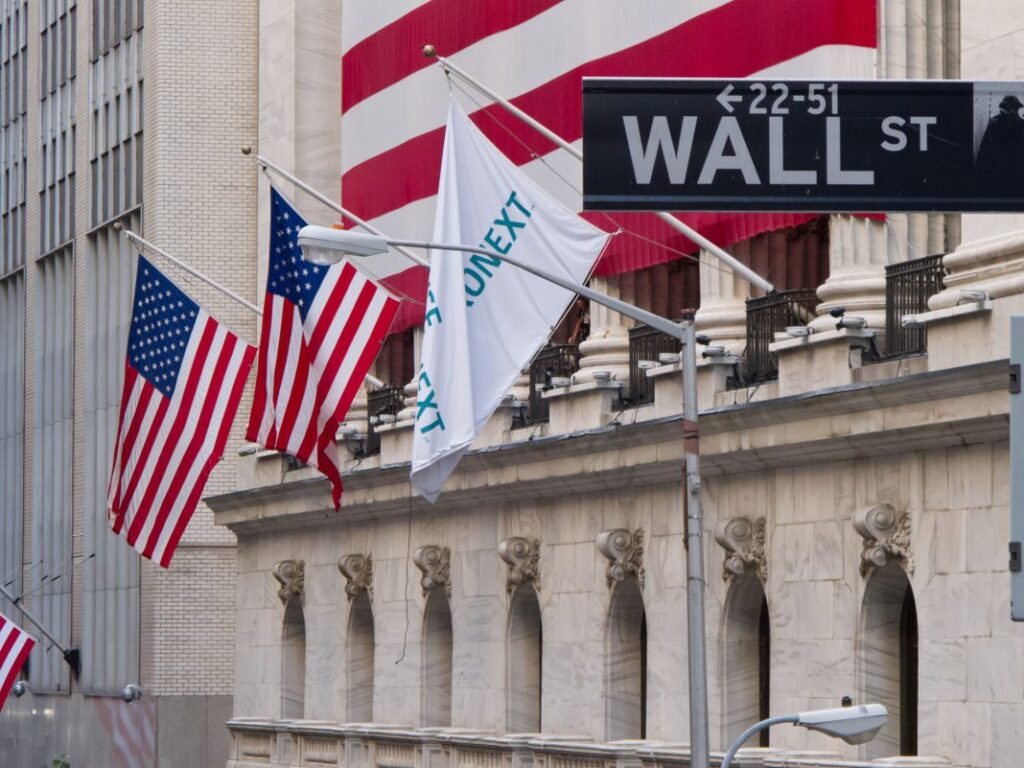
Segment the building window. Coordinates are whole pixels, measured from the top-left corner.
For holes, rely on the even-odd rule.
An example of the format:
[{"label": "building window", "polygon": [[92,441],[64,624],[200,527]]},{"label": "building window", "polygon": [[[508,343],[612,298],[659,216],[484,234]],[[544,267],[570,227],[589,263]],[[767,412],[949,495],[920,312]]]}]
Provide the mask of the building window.
[{"label": "building window", "polygon": [[27,129],[27,68],[28,62],[27,39],[27,0],[0,0],[0,278],[25,264],[25,232],[28,134]]},{"label": "building window", "polygon": [[445,727],[451,725],[452,701],[453,638],[451,612],[447,596],[442,589],[434,589],[428,596],[425,608],[423,632],[423,654],[422,725],[428,727]]},{"label": "building window", "polygon": [[299,597],[291,597],[285,607],[282,635],[281,696],[281,719],[303,719],[305,714],[305,677],[306,655],[306,635],[303,608]]},{"label": "building window", "polygon": [[917,755],[918,680],[918,640],[916,604],[907,574],[897,563],[890,563],[870,574],[865,592],[861,615],[863,702],[879,702],[890,711],[887,723],[874,739],[865,746],[865,756],[871,759],[901,755]]},{"label": "building window", "polygon": [[77,11],[75,1],[58,3],[54,0],[47,0],[40,4],[40,141],[39,175],[40,179],[40,247],[42,253],[47,253],[71,240],[74,234],[75,101]]},{"label": "building window", "polygon": [[347,704],[347,718],[349,722],[373,722],[374,666],[375,635],[373,613],[368,594],[364,590],[354,598],[351,606],[348,633]]},{"label": "building window", "polygon": [[[756,573],[748,571],[733,579],[725,602],[722,638],[722,666],[723,743],[730,744],[748,727],[769,716],[770,626],[767,602],[762,583]],[[768,730],[761,732],[760,746],[768,746]]]},{"label": "building window", "polygon": [[[139,557],[122,536],[112,536],[107,519],[107,481],[110,472],[118,418],[136,263],[134,248],[108,226],[92,234],[87,244],[85,272],[87,301],[85,305],[84,420],[84,449],[81,455],[84,482],[82,540],[85,553],[97,555],[82,565],[82,625],[81,629],[82,689],[89,693],[117,693],[126,681],[139,678]],[[134,231],[138,231],[139,219],[137,214],[124,223]]]},{"label": "building window", "polygon": [[[6,580],[5,585],[15,596],[22,593],[22,561],[24,466],[24,421],[25,371],[24,278],[20,271],[0,281],[0,572]],[[5,605],[0,611],[11,617],[13,607]],[[0,606],[6,602],[0,598]]]},{"label": "building window", "polygon": [[[32,563],[39,566],[35,573],[51,574],[45,585],[33,595],[33,610],[62,644],[70,645],[71,617],[71,578],[53,578],[53,574],[69,572],[72,565],[72,476],[74,345],[74,262],[69,248],[37,261],[34,306],[34,412],[32,494]],[[33,651],[33,689],[41,691],[68,692],[70,681],[61,654],[47,643],[39,643]]]},{"label": "building window", "polygon": [[611,601],[606,649],[607,670],[606,679],[606,740],[641,739],[646,738],[647,648],[647,631],[645,611],[639,586],[634,579],[629,579],[615,586]]},{"label": "building window", "polygon": [[510,607],[509,622],[507,680],[508,699],[507,720],[507,730],[511,733],[539,733],[542,728],[542,660],[543,638],[540,607],[535,589],[531,584],[521,584],[513,594]]}]

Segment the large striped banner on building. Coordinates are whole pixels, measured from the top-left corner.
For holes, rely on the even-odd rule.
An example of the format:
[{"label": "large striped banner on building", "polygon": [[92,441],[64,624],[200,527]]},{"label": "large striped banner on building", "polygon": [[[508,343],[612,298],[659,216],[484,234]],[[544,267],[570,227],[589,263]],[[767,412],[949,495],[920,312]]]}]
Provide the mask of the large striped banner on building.
[{"label": "large striped banner on building", "polygon": [[[442,54],[563,137],[578,144],[581,137],[582,76],[695,77],[737,78],[746,76],[864,78],[874,77],[876,37],[876,0],[651,0],[639,4],[610,0],[529,0],[481,3],[470,0],[391,0],[343,4],[342,117],[342,196],[345,206],[392,237],[418,239],[431,233],[448,100],[448,85],[442,73],[421,52],[422,44],[433,43]],[[571,210],[580,211],[581,164],[496,106],[457,93],[458,99],[487,137],[504,153]],[[649,214],[590,214],[586,217],[605,230],[627,229],[607,250],[596,272],[607,275],[636,270],[678,258],[678,251],[694,252],[692,243]],[[795,225],[811,218],[809,214],[737,214],[702,213],[680,215],[689,224],[722,246],[774,229]],[[371,267],[386,285],[423,303],[427,273],[394,252]],[[423,304],[406,302],[396,330],[422,320]]]},{"label": "large striped banner on building", "polygon": [[0,710],[4,703],[35,643],[33,638],[4,616],[0,614]]}]

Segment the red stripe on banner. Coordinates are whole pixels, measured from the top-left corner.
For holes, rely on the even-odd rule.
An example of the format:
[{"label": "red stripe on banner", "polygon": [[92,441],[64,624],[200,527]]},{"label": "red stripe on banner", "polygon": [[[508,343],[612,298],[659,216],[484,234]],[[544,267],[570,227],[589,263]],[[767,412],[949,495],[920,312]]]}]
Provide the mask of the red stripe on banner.
[{"label": "red stripe on banner", "polygon": [[133,471],[128,484],[118,501],[115,510],[118,514],[113,529],[115,533],[120,533],[124,524],[125,506],[131,503],[137,488],[144,474],[144,469],[158,437],[159,427],[163,422],[171,401],[163,396],[146,380],[143,384],[144,390],[144,396],[148,394],[150,398],[159,397],[159,404],[150,428],[138,458],[134,465]]},{"label": "red stripe on banner", "polygon": [[[195,461],[208,437],[208,432],[217,402],[217,389],[213,388],[201,395],[201,404],[198,416],[194,419],[195,429],[181,462],[175,469],[167,492],[158,508],[150,512],[150,518],[155,511],[154,521],[142,553],[147,559],[152,559],[155,548],[162,533],[171,509],[179,499],[179,495],[185,488],[185,483]],[[230,360],[230,351],[234,346],[232,337],[228,335],[214,362],[213,374],[210,380],[212,387],[218,387],[224,380]],[[192,368],[196,373],[196,381],[200,379],[206,366],[206,359],[201,368]],[[212,327],[215,333],[217,329],[216,322],[209,322],[207,327]],[[197,487],[201,490],[201,483],[189,492],[190,497]]]},{"label": "red stripe on banner", "polygon": [[145,493],[130,524],[127,534],[128,543],[135,547],[142,528],[151,511],[155,497],[167,471],[177,443],[176,439],[181,433],[190,415],[213,339],[216,333],[216,324],[207,317],[207,322],[201,331],[202,335],[189,369],[182,396],[178,403],[178,411],[173,415],[174,420],[167,439],[163,445],[153,472],[147,479]]},{"label": "red stripe on banner", "polygon": [[[16,657],[6,680],[0,680],[0,708],[1,710],[11,689],[16,681],[18,675],[35,643],[30,637],[26,637],[26,642]],[[0,660],[5,659],[11,651],[16,640],[20,637],[25,636],[24,632],[15,626],[9,639],[10,643],[0,650]]]},{"label": "red stripe on banner", "polygon": [[267,407],[266,384],[267,354],[272,326],[273,306],[271,295],[268,292],[265,296],[259,346],[258,350],[257,373],[250,416],[246,432],[246,440],[256,442],[259,438],[259,432]]},{"label": "red stripe on banner", "polygon": [[[840,44],[875,48],[875,0],[846,0],[840,4],[810,0],[735,0],[634,46],[582,65],[512,100],[514,104],[570,142],[581,136],[582,76],[691,77],[744,77],[819,47]],[[416,137],[349,170],[341,179],[346,205],[368,221],[417,200],[436,194],[444,131],[443,126]],[[519,165],[555,149],[553,144],[509,116],[496,104],[471,114],[475,123],[510,160]],[[496,124],[492,117],[526,142],[526,148]]]},{"label": "red stripe on banner", "polygon": [[394,294],[408,298],[400,302],[391,330],[392,333],[397,333],[422,323],[424,317],[429,273],[426,267],[414,265],[401,272],[393,274],[380,280],[381,284]]},{"label": "red stripe on banner", "polygon": [[[222,457],[230,432],[256,353],[253,347],[247,345],[226,405],[225,414],[215,440],[214,449],[201,472],[186,501],[183,511],[168,540],[164,554],[158,564],[165,568],[169,567],[172,558],[197,505],[210,473]],[[236,343],[242,343],[237,338],[232,337]]]},{"label": "red stripe on banner", "polygon": [[413,73],[434,64],[435,60],[424,57],[421,51],[424,44],[437,42],[441,47],[440,53],[455,52],[492,35],[514,27],[556,5],[559,0],[516,0],[512,2],[482,2],[468,7],[465,0],[434,0],[415,9],[354,45],[342,58],[342,112]]}]

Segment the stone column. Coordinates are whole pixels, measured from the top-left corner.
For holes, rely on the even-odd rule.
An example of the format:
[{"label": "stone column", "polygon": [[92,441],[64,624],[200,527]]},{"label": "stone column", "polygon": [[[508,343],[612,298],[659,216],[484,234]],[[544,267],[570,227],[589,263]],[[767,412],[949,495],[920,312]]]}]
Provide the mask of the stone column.
[{"label": "stone column", "polygon": [[865,318],[870,329],[885,331],[885,266],[889,261],[886,222],[844,215],[830,216],[829,250],[830,276],[816,291],[821,302],[817,309],[818,317],[810,324],[818,332],[835,329],[835,321],[828,314],[832,308],[844,307],[848,316]]},{"label": "stone column", "polygon": [[[750,286],[747,281],[737,276],[732,269],[712,254],[701,249],[700,254],[700,306],[695,316],[695,326],[697,333],[709,336],[715,345],[724,346],[730,355],[742,355],[746,344],[746,300],[750,295]],[[750,241],[735,244],[731,249],[732,254],[741,258],[749,253]]]},{"label": "stone column", "polygon": [[[589,338],[580,344],[580,369],[573,377],[574,384],[593,381],[593,372],[600,370],[609,371],[613,380],[628,384],[629,376],[629,349],[628,330],[634,324],[632,320],[604,306],[590,302],[591,329]],[[633,302],[635,277],[631,272],[608,278],[594,278],[591,283],[593,289],[625,301]]]}]

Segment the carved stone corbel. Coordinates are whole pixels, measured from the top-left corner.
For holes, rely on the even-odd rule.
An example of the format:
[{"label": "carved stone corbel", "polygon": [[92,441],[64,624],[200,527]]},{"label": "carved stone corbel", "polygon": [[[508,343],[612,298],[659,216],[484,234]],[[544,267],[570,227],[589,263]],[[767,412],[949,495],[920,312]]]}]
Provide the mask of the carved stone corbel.
[{"label": "carved stone corbel", "polygon": [[898,512],[890,504],[884,503],[856,511],[853,516],[852,521],[856,530],[863,538],[860,573],[865,577],[872,568],[885,566],[890,560],[898,562],[909,573],[913,572],[913,557],[910,547],[911,526],[910,517],[906,511]]},{"label": "carved stone corbel", "polygon": [[440,547],[436,545],[426,545],[417,548],[413,554],[414,563],[423,575],[420,581],[424,595],[437,588],[443,587],[447,596],[451,596],[450,564],[451,556],[449,547]]},{"label": "carved stone corbel", "polygon": [[714,535],[717,542],[726,552],[723,567],[723,579],[727,581],[734,576],[738,576],[750,569],[755,569],[763,583],[767,583],[767,566],[765,540],[766,536],[766,520],[763,516],[752,520],[744,515],[720,521],[715,526]]},{"label": "carved stone corbel", "polygon": [[282,585],[278,592],[278,596],[283,604],[294,598],[298,598],[303,606],[305,601],[304,582],[304,560],[284,560],[275,564],[272,571],[275,579]]},{"label": "carved stone corbel", "polygon": [[501,542],[498,546],[498,553],[501,558],[508,566],[506,585],[507,592],[511,593],[519,586],[526,583],[532,583],[535,590],[540,591],[539,555],[540,551],[540,539],[529,539],[522,537],[512,537]]},{"label": "carved stone corbel", "polygon": [[344,589],[347,596],[350,601],[360,594],[366,592],[372,596],[372,556],[360,554],[350,554],[341,558],[338,562],[338,568],[347,581]]},{"label": "carved stone corbel", "polygon": [[613,529],[602,532],[598,535],[596,543],[599,550],[610,562],[606,569],[606,580],[609,588],[615,584],[624,581],[631,576],[636,578],[640,586],[644,586],[645,573],[643,568],[644,538],[644,530],[639,528],[632,532],[626,529]]}]

